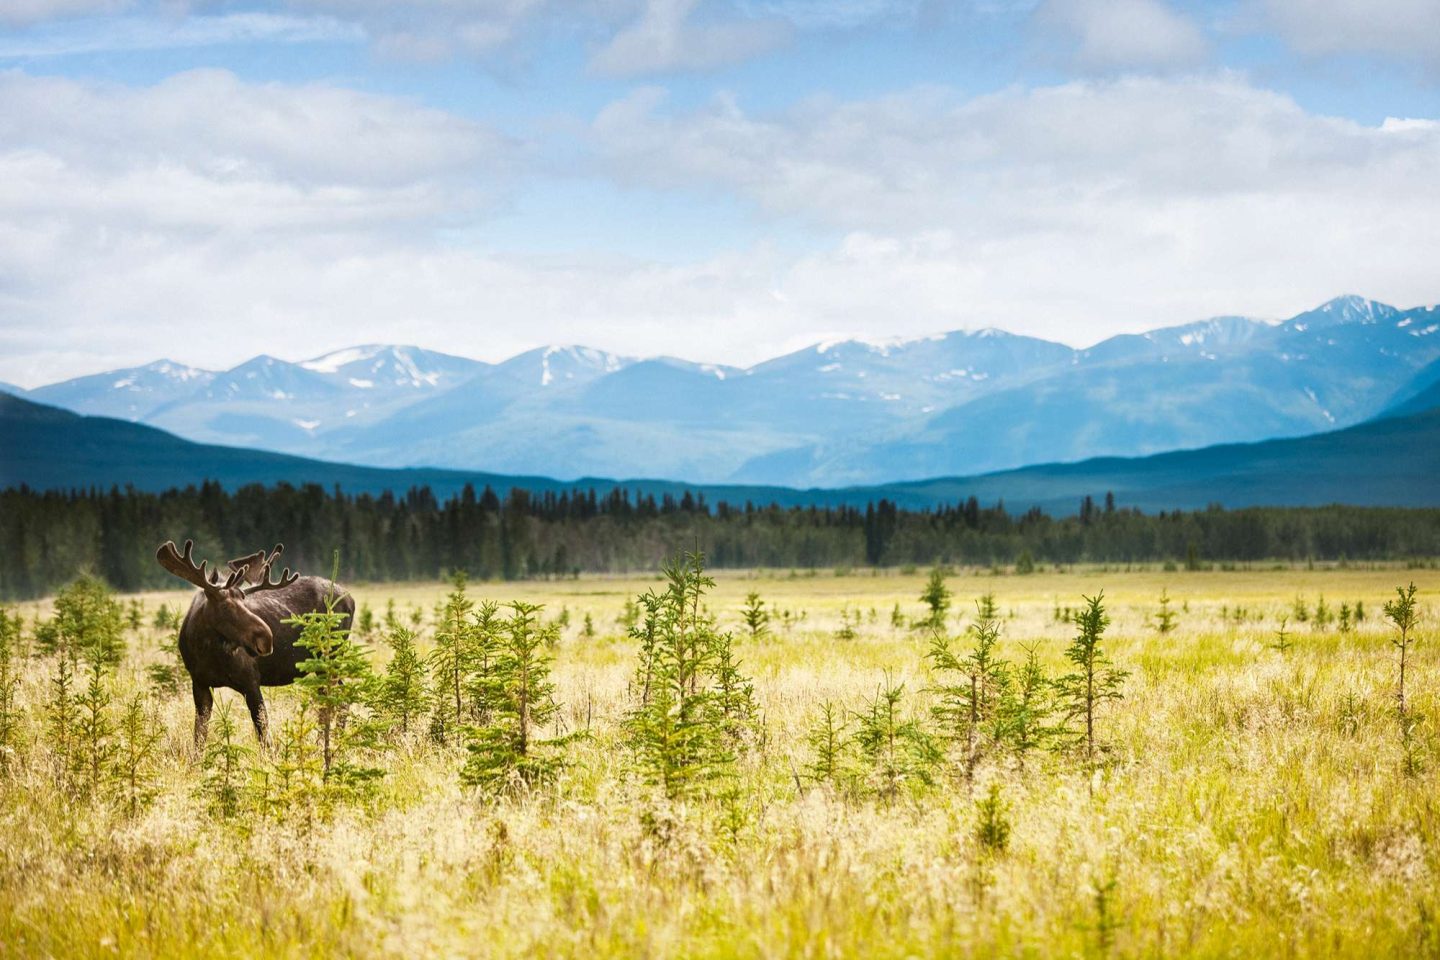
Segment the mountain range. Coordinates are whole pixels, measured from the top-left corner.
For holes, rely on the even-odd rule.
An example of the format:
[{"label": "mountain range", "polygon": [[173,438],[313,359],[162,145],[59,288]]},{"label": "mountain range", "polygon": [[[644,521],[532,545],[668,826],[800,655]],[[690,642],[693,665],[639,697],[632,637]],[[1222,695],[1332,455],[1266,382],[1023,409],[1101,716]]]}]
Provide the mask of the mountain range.
[{"label": "mountain range", "polygon": [[14,395],[64,409],[157,427],[189,440],[378,467],[430,467],[505,475],[652,477],[698,484],[778,485],[792,488],[870,486],[935,477],[986,474],[1023,466],[1301,436],[1427,409],[1440,388],[1440,307],[1399,308],[1348,295],[1278,323],[1228,316],[1113,338],[1084,349],[992,329],[882,342],[852,340],[824,343],[746,368],[662,358],[638,359],[583,347],[541,347],[495,365],[408,346],[372,345],[349,348],[297,363],[261,355],[227,371],[202,370],[165,360],[25,390],[0,386]]},{"label": "mountain range", "polygon": [[712,502],[861,507],[884,498],[911,510],[953,504],[973,496],[988,505],[1002,500],[1013,513],[1035,507],[1057,514],[1073,513],[1083,497],[1113,492],[1120,505],[1149,511],[1200,508],[1216,503],[1232,508],[1261,505],[1316,506],[1331,504],[1440,507],[1440,404],[1415,413],[1387,415],[1349,428],[1309,436],[1164,453],[1140,458],[1095,458],[1077,463],[1041,465],[983,475],[868,486],[804,489],[750,485],[685,484],[653,479],[625,480],[583,478],[571,483],[538,476],[514,476],[435,469],[387,469],[317,461],[276,453],[193,443],[149,426],[111,418],[90,417],[0,394],[0,490],[23,485],[42,490],[127,486],[154,492],[214,480],[231,489],[250,483],[315,483],[353,493],[400,493],[420,485],[445,498],[471,484],[504,492],[516,487],[538,492],[591,488],[602,496],[616,487],[656,497],[696,490]]}]

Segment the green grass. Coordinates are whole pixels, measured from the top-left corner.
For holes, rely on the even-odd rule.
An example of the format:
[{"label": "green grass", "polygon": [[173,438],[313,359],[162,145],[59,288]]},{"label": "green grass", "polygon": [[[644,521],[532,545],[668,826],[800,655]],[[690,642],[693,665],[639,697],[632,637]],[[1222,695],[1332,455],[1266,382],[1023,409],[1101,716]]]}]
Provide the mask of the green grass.
[{"label": "green grass", "polygon": [[[955,632],[975,596],[992,589],[1005,618],[1001,654],[1018,661],[1021,642],[1035,640],[1052,675],[1072,631],[1051,613],[1103,588],[1114,619],[1105,647],[1118,666],[1132,671],[1122,701],[1101,714],[1111,761],[1091,778],[1075,758],[1048,755],[982,764],[973,783],[947,774],[936,787],[889,805],[795,783],[808,757],[803,739],[819,701],[829,697],[857,709],[888,673],[910,685],[913,710],[926,708],[925,636],[888,624],[894,603],[918,620],[924,575],[720,573],[710,606],[741,638],[740,607],[749,590],[804,619],[760,642],[736,641],[765,717],[766,739],[739,762],[743,821],[731,837],[716,801],[667,804],[638,782],[620,731],[635,650],[615,625],[625,600],[656,581],[615,578],[472,585],[471,595],[546,603],[549,617],[568,606],[572,621],[554,652],[561,724],[593,733],[570,749],[573,762],[552,788],[494,802],[460,787],[461,753],[418,738],[392,748],[378,799],[306,826],[279,810],[216,821],[196,793],[202,775],[191,754],[189,692],[163,699],[155,801],[133,820],[113,804],[67,800],[52,775],[41,720],[50,662],[27,659],[20,691],[23,741],[0,785],[0,956],[500,956],[869,957],[1440,956],[1440,711],[1434,570],[1280,570],[1205,573],[1081,570],[1021,577],[956,574]],[[1406,694],[1419,720],[1407,768],[1392,697],[1396,659],[1379,612],[1396,585],[1413,578],[1421,589],[1422,619]],[[1368,619],[1351,635],[1291,623],[1295,647],[1284,656],[1267,645],[1297,595],[1365,603]],[[387,599],[425,610],[424,646],[443,584],[356,586],[356,597],[381,613]],[[976,838],[976,800],[1000,782],[1012,829],[1004,852],[986,851]],[[144,687],[144,666],[162,659],[154,631],[131,637],[117,692]],[[1147,623],[1163,587],[1174,600],[1178,629],[1162,637]],[[268,690],[273,730],[296,708],[295,690]],[[865,612],[855,640],[834,638],[845,608]],[[188,604],[181,592],[141,596],[149,615],[159,603]],[[1240,603],[1253,618],[1238,626],[1219,615]],[[224,690],[216,698],[244,718],[240,696]],[[587,611],[600,636],[579,635]],[[27,623],[45,604],[26,605]]]}]

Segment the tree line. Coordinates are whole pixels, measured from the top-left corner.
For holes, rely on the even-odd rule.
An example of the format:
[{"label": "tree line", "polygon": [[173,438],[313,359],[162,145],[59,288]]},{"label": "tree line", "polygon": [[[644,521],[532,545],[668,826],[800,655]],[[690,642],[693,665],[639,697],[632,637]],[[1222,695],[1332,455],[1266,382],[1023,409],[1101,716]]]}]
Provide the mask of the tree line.
[{"label": "tree line", "polygon": [[1440,510],[1356,507],[1211,509],[1148,514],[1117,506],[1112,495],[1082,500],[1075,515],[1055,517],[1036,509],[1012,514],[1002,503],[983,507],[973,498],[924,510],[906,510],[884,499],[864,507],[783,507],[773,504],[707,502],[703,495],[653,497],[618,488],[598,497],[594,489],[538,494],[517,488],[505,494],[469,487],[442,502],[425,486],[397,494],[349,494],[312,484],[250,485],[232,491],[212,482],[158,493],[116,488],[41,492],[22,487],[0,491],[0,598],[21,599],[49,594],[84,571],[126,591],[173,586],[154,560],[154,548],[165,540],[195,539],[202,555],[221,560],[284,541],[289,562],[306,571],[327,571],[332,551],[340,550],[343,577],[357,582],[437,579],[458,571],[485,580],[653,570],[680,550],[704,550],[712,567],[812,568],[946,564],[1012,565],[1022,574],[1042,564],[1172,562],[1192,567],[1221,562],[1425,559],[1440,554]]}]

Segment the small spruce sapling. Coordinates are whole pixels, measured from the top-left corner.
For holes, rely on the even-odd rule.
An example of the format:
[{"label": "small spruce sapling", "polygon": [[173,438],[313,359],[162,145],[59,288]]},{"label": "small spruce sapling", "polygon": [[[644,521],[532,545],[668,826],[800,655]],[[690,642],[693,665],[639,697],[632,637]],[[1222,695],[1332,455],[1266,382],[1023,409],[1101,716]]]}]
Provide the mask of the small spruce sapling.
[{"label": "small spruce sapling", "polygon": [[1066,657],[1074,667],[1073,671],[1057,679],[1055,685],[1059,707],[1065,724],[1082,723],[1081,729],[1070,731],[1068,739],[1071,744],[1083,747],[1087,765],[1093,768],[1097,751],[1101,746],[1096,730],[1097,714],[1104,703],[1123,699],[1123,684],[1128,673],[1113,666],[1101,647],[1104,632],[1110,621],[1103,604],[1103,592],[1093,597],[1083,597],[1085,604],[1073,618],[1079,631],[1066,650]]},{"label": "small spruce sapling", "polygon": [[98,660],[106,666],[115,666],[120,662],[125,648],[122,606],[103,582],[90,576],[82,576],[60,592],[54,602],[55,617],[36,636],[44,653],[55,653],[63,647],[88,661]]},{"label": "small spruce sapling", "polygon": [[345,628],[346,613],[336,610],[337,596],[326,595],[324,610],[304,613],[285,621],[302,628],[295,644],[308,652],[309,657],[297,665],[301,673],[295,684],[304,700],[314,707],[320,741],[323,781],[339,797],[365,798],[384,771],[364,764],[367,753],[375,748],[379,730],[364,706],[374,702],[376,680],[362,644]]},{"label": "small spruce sapling", "polygon": [[323,809],[326,796],[321,749],[317,746],[318,732],[311,703],[304,698],[281,724],[265,757],[265,765],[256,773],[260,776],[264,802],[260,808],[279,819],[293,820],[306,829],[312,825],[317,808]]},{"label": "small spruce sapling", "polygon": [[386,642],[390,646],[392,654],[379,687],[380,692],[379,701],[380,711],[403,736],[408,735],[412,724],[423,714],[428,703],[426,693],[427,677],[425,661],[421,658],[416,647],[414,632],[392,618],[387,618]]},{"label": "small spruce sapling", "polygon": [[977,819],[975,830],[976,840],[985,851],[994,854],[1003,853],[1007,847],[1012,829],[1008,814],[1010,805],[1003,799],[999,782],[992,782],[986,794],[975,803]]},{"label": "small spruce sapling", "polygon": [[944,570],[936,566],[931,571],[920,599],[929,608],[929,615],[920,625],[938,629],[943,628],[952,600],[952,594],[945,582]]},{"label": "small spruce sapling", "polygon": [[[507,627],[507,620],[500,615],[500,604],[491,600],[482,600],[475,609],[468,635],[468,651],[465,657],[467,672],[461,685],[469,701],[464,714],[468,722],[489,723],[492,713],[503,694],[500,688],[501,680],[495,668],[502,653],[503,635]],[[557,634],[558,629],[544,632],[547,638]]]},{"label": "small spruce sapling", "polygon": [[928,655],[932,669],[939,679],[935,687],[937,702],[931,710],[945,737],[962,750],[962,766],[966,777],[972,776],[985,750],[998,739],[1004,739],[1004,731],[993,727],[993,722],[999,715],[997,708],[1010,686],[1009,665],[996,656],[995,649],[999,636],[999,623],[992,615],[995,605],[977,601],[977,618],[967,631],[974,639],[974,647],[962,657],[952,649],[952,638],[940,632],[933,637]]},{"label": "small spruce sapling", "polygon": [[715,582],[704,573],[703,555],[696,553],[665,567],[666,590],[640,598],[646,612],[644,625],[636,629],[641,644],[634,688],[640,699],[625,725],[642,777],[661,788],[669,800],[706,792],[733,769],[732,747],[741,727],[742,704],[750,699],[749,685],[730,656],[731,636],[717,630],[713,618],[702,609],[702,598]]},{"label": "small spruce sapling", "polygon": [[1016,673],[1015,683],[1007,685],[999,710],[1005,719],[1004,728],[1008,735],[1010,747],[1023,768],[1026,755],[1031,751],[1044,746],[1054,733],[1048,722],[1053,711],[1051,700],[1052,685],[1039,662],[1036,643],[1025,646],[1026,658]]},{"label": "small spruce sapling", "polygon": [[1159,610],[1155,617],[1157,632],[1163,635],[1175,630],[1177,615],[1170,607],[1171,601],[1166,590],[1162,590],[1159,600]]},{"label": "small spruce sapling", "polygon": [[67,790],[73,785],[73,774],[76,755],[80,713],[75,686],[76,661],[73,650],[66,645],[59,649],[48,685],[49,689],[45,707],[46,731],[56,781]]},{"label": "small spruce sapling", "polygon": [[1415,642],[1414,632],[1418,622],[1418,615],[1415,602],[1416,589],[1413,581],[1406,588],[1396,587],[1397,598],[1384,603],[1383,612],[1396,628],[1397,635],[1390,639],[1399,652],[1398,673],[1395,695],[1399,718],[1408,737],[1409,726],[1407,722],[1406,677],[1408,655]]},{"label": "small spruce sapling", "polygon": [[128,815],[133,818],[154,796],[151,767],[154,755],[164,732],[153,706],[148,709],[146,699],[138,693],[125,702],[118,728],[115,762],[121,797]]},{"label": "small spruce sapling", "polygon": [[846,776],[847,736],[848,725],[842,711],[838,710],[832,702],[827,700],[820,705],[817,720],[805,737],[812,757],[806,768],[807,775],[817,783],[836,785]]},{"label": "small spruce sapling", "polygon": [[1282,616],[1275,634],[1275,640],[1269,645],[1284,656],[1294,645],[1292,637],[1287,629],[1289,618]]},{"label": "small spruce sapling", "polygon": [[87,684],[77,699],[78,716],[77,733],[79,751],[76,761],[79,784],[84,794],[91,797],[99,797],[109,784],[117,748],[114,738],[115,728],[109,714],[112,696],[102,660],[90,661]]},{"label": "small spruce sapling", "polygon": [[442,743],[453,731],[457,731],[464,722],[464,689],[470,669],[472,638],[470,615],[474,603],[465,594],[465,576],[463,570],[454,574],[452,591],[447,597],[435,636],[435,645],[430,655],[429,666],[434,698],[433,732]]},{"label": "small spruce sapling", "polygon": [[933,785],[933,769],[943,758],[935,742],[916,720],[903,714],[904,684],[894,684],[888,677],[863,711],[855,714],[856,728],[854,739],[867,769],[867,779],[873,792],[888,803],[893,801],[903,789],[914,791]]},{"label": "small spruce sapling", "polygon": [[537,730],[553,720],[558,709],[553,699],[554,685],[550,678],[551,658],[547,651],[546,630],[539,627],[539,606],[521,602],[510,603],[511,616],[500,624],[498,649],[489,670],[494,681],[487,723],[466,727],[468,758],[461,772],[462,782],[494,791],[543,783],[552,779],[562,767],[563,759],[555,753],[569,738],[540,739]]},{"label": "small spruce sapling", "polygon": [[765,602],[757,592],[752,591],[747,594],[742,611],[742,618],[749,632],[751,641],[757,641],[766,635],[769,631],[770,614],[766,607]]},{"label": "small spruce sapling", "polygon": [[207,743],[202,762],[204,774],[200,789],[212,813],[226,819],[233,818],[240,810],[244,796],[244,772],[252,752],[250,748],[239,740],[228,700],[217,712],[217,723]]},{"label": "small spruce sapling", "polygon": [[164,629],[159,644],[162,659],[158,662],[148,664],[145,672],[152,686],[163,694],[176,694],[182,689],[182,683],[186,676],[184,665],[178,647],[178,626],[174,629]]}]

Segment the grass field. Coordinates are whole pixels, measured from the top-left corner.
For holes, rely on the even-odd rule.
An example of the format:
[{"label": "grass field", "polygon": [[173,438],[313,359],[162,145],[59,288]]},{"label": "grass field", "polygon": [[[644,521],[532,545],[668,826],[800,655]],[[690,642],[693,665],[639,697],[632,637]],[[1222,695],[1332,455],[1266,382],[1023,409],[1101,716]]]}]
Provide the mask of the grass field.
[{"label": "grass field", "polygon": [[[809,781],[810,731],[822,700],[858,712],[885,681],[905,684],[904,712],[930,724],[929,634],[891,621],[920,619],[925,573],[720,573],[708,601],[753,681],[765,732],[737,758],[734,788],[714,798],[668,802],[638,776],[623,732],[637,647],[616,624],[627,599],[658,585],[653,577],[470,585],[471,596],[543,602],[547,618],[570,614],[553,652],[559,727],[590,734],[568,747],[569,764],[551,786],[494,799],[459,783],[463,752],[418,735],[399,738],[384,752],[378,795],[323,816],[248,808],[228,819],[210,811],[192,744],[189,691],[156,696],[162,737],[148,769],[154,797],[134,814],[113,799],[64,792],[47,761],[44,710],[55,658],[26,656],[18,685],[19,739],[0,787],[0,956],[844,956],[1223,957],[1440,956],[1440,664],[1435,644],[1440,571],[1336,568],[1188,572],[1081,569],[1021,576],[955,571],[949,632],[960,637],[980,594],[992,590],[1003,621],[999,654],[1017,663],[1032,640],[1048,673],[1059,674],[1074,627],[1055,615],[1103,589],[1112,620],[1103,647],[1127,676],[1122,699],[1101,709],[1098,734],[1110,749],[1094,770],[1072,753],[990,754],[970,774],[947,760],[933,785],[886,798]],[[1414,729],[1404,744],[1394,698],[1398,657],[1381,605],[1412,579],[1420,589],[1421,622],[1405,688]],[[446,584],[354,586],[356,599],[378,613],[392,599],[403,616],[419,607],[426,647]],[[148,686],[146,666],[167,661],[157,629],[134,632],[114,681],[115,701]],[[738,619],[744,595],[755,590],[777,615],[770,636],[752,642]],[[1366,617],[1349,633],[1313,622],[1321,596],[1331,611],[1363,601]],[[982,800],[995,795],[1009,841],[986,841]],[[296,690],[267,690],[274,725],[296,710]],[[253,743],[239,695],[223,690],[216,710],[229,708],[247,745]],[[1162,589],[1172,598],[1177,627],[1162,636],[1153,625]],[[146,611],[189,603],[187,591],[138,596]],[[1291,650],[1273,649],[1281,617],[1290,617]],[[22,605],[27,628],[48,606]],[[387,647],[372,639],[371,659],[383,665]],[[1295,623],[1297,597],[1313,616]],[[842,616],[856,635],[841,639]]]}]

